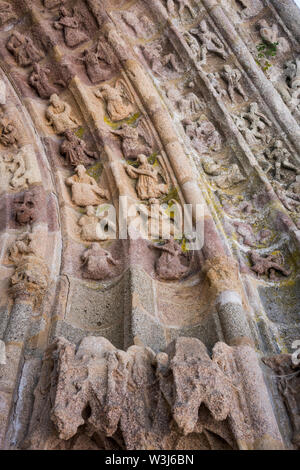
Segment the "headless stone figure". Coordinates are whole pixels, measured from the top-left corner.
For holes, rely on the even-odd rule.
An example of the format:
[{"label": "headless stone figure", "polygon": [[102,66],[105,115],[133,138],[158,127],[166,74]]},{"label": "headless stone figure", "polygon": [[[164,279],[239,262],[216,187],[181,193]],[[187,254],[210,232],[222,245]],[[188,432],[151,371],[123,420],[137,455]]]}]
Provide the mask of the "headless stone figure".
[{"label": "headless stone figure", "polygon": [[83,276],[84,278],[98,280],[103,280],[111,277],[114,275],[113,266],[117,266],[118,262],[114,259],[110,253],[102,248],[98,243],[94,243],[82,254],[83,268],[84,269]]}]

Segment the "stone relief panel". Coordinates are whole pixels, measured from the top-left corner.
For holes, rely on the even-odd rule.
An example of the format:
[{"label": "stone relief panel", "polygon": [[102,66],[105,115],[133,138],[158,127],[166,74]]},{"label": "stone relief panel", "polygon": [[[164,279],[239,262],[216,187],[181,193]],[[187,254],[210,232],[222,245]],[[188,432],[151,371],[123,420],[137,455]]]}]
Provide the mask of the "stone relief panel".
[{"label": "stone relief panel", "polygon": [[41,176],[35,153],[32,145],[28,144],[20,149],[17,154],[4,154],[0,155],[1,175],[1,187],[2,191],[9,190],[18,190],[26,188],[31,185],[41,183]]}]

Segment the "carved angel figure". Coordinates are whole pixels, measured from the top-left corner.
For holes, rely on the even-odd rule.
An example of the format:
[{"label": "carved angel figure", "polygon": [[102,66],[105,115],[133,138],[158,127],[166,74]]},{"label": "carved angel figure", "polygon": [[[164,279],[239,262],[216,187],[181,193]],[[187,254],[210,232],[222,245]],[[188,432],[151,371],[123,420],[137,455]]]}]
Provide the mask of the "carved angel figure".
[{"label": "carved angel figure", "polygon": [[270,44],[278,43],[277,50],[281,52],[286,52],[290,49],[288,41],[283,37],[279,37],[279,30],[278,26],[275,22],[270,27],[266,20],[262,20],[257,23],[257,24],[261,38],[267,43]]},{"label": "carved angel figure", "polygon": [[53,25],[54,29],[63,30],[65,42],[67,46],[71,47],[75,47],[84,42],[89,40],[87,34],[80,29],[80,23],[77,17],[77,12],[74,8],[71,16],[65,7],[61,7],[59,11],[60,15],[59,20],[55,21]]},{"label": "carved angel figure", "polygon": [[82,256],[83,266],[84,271],[83,273],[83,277],[88,279],[101,280],[112,277],[114,274],[113,270],[113,266],[117,266],[119,263],[112,257],[111,253],[105,250],[97,243],[92,243],[91,247],[90,247],[84,252]]},{"label": "carved angel figure", "polygon": [[201,43],[206,49],[209,52],[215,53],[225,60],[227,59],[228,55],[225,50],[223,43],[222,43],[214,32],[210,31],[206,21],[202,20],[198,28],[192,30],[189,32],[198,37]]},{"label": "carved angel figure", "polygon": [[80,60],[85,64],[87,74],[91,82],[95,84],[101,81],[109,79],[111,75],[115,65],[116,60],[113,53],[104,37],[100,37],[95,47],[84,50],[83,56]]},{"label": "carved angel figure", "polygon": [[12,146],[18,149],[18,145],[19,137],[17,129],[14,124],[10,119],[5,117],[2,113],[0,116],[0,143],[6,147],[8,147]]},{"label": "carved angel figure", "polygon": [[191,8],[190,0],[165,0],[167,5],[167,9],[170,15],[175,16],[176,16],[175,1],[178,5],[178,12],[181,19],[183,19],[184,11],[186,8],[189,12],[193,19],[194,18],[196,17],[196,13],[192,7]]},{"label": "carved angel figure", "polygon": [[39,62],[44,56],[44,53],[37,49],[33,43],[32,39],[23,35],[16,31],[14,31],[7,42],[6,46],[9,51],[14,57],[19,66],[26,67],[30,65],[35,62]]},{"label": "carved angel figure", "polygon": [[77,137],[71,130],[67,130],[64,134],[65,139],[61,145],[60,149],[60,153],[64,156],[68,164],[76,167],[80,164],[85,164],[90,162],[90,159],[97,159],[97,154],[87,149],[87,145],[84,140]]},{"label": "carved angel figure", "polygon": [[59,134],[63,134],[69,129],[77,129],[79,126],[79,124],[75,117],[72,114],[71,106],[67,103],[61,100],[57,94],[53,94],[50,98],[50,103],[46,112],[46,116],[48,120],[48,125],[53,126],[55,133]]},{"label": "carved angel figure", "polygon": [[57,90],[54,86],[50,84],[48,77],[50,73],[50,69],[47,67],[42,67],[37,63],[33,63],[33,70],[29,77],[28,81],[29,85],[33,87],[41,98],[46,99],[50,98],[54,94],[55,94]]},{"label": "carved angel figure", "polygon": [[153,248],[158,250],[162,253],[160,257],[156,264],[156,272],[159,278],[166,280],[178,280],[182,278],[189,273],[189,266],[182,263],[184,257],[187,257],[187,253],[183,253],[181,246],[173,239],[175,238],[171,238],[163,245],[152,245]]},{"label": "carved angel figure", "polygon": [[107,84],[101,86],[100,89],[95,92],[96,97],[100,98],[104,101],[106,105],[106,109],[111,121],[119,121],[128,118],[134,111],[133,102],[134,104],[133,98],[130,93],[124,81],[118,79],[114,87]]},{"label": "carved angel figure", "polygon": [[121,137],[122,139],[122,148],[123,154],[125,159],[136,159],[139,154],[151,155],[153,146],[153,141],[152,137],[145,127],[143,123],[144,122],[140,122],[137,127],[132,127],[127,124],[123,124],[118,130],[112,131],[112,133]]},{"label": "carved angel figure", "polygon": [[245,101],[248,101],[248,98],[241,84],[240,83],[242,76],[241,72],[237,69],[232,68],[230,65],[224,65],[222,73],[221,71],[221,76],[225,81],[227,84],[228,94],[233,104],[234,102],[235,104],[235,91],[241,95]]},{"label": "carved angel figure", "polygon": [[251,269],[258,275],[264,275],[268,276],[272,280],[277,280],[276,271],[284,276],[288,276],[292,273],[285,269],[279,262],[278,256],[270,255],[265,257],[260,255],[254,251],[250,251],[250,257],[252,265]]},{"label": "carved angel figure", "polygon": [[101,204],[103,198],[108,199],[109,197],[108,192],[99,186],[94,178],[88,175],[87,171],[83,165],[78,165],[75,170],[76,174],[73,176],[66,179],[66,185],[71,187],[72,195],[72,200],[75,205],[84,207],[89,206],[95,206]]},{"label": "carved angel figure", "polygon": [[7,2],[1,1],[0,4],[0,26],[4,25],[5,23],[9,21],[17,18],[12,9],[12,5]]}]

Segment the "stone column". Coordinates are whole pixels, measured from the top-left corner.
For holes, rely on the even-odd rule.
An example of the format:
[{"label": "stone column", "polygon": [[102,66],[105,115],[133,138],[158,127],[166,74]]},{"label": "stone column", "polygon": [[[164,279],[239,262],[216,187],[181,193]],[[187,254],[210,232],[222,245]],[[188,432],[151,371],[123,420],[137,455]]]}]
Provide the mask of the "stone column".
[{"label": "stone column", "polygon": [[295,4],[294,0],[272,0],[271,5],[276,9],[282,20],[288,26],[290,30],[300,43],[300,30],[299,26],[300,22],[300,8]]}]

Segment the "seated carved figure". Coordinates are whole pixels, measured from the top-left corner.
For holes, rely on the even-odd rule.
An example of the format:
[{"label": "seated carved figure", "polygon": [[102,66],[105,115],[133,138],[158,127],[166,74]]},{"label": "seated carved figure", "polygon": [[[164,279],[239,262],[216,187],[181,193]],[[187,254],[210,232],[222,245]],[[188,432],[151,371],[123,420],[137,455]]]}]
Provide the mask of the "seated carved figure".
[{"label": "seated carved figure", "polygon": [[176,55],[174,53],[170,53],[164,54],[163,52],[163,48],[162,44],[156,42],[142,47],[143,54],[145,58],[149,64],[154,73],[163,77],[163,76],[169,72],[183,72],[179,65]]},{"label": "seated carved figure", "polygon": [[86,206],[95,206],[101,204],[103,198],[108,200],[108,192],[100,187],[95,180],[95,179],[87,174],[87,171],[83,165],[78,165],[75,170],[76,174],[73,176],[66,179],[66,184],[71,187],[72,195],[72,200],[76,205],[85,207]]},{"label": "seated carved figure", "polygon": [[[103,227],[100,226],[100,222],[105,216],[98,216],[95,212],[95,208],[92,206],[86,206],[86,214],[79,219],[78,224],[81,228],[81,239],[88,241],[104,241],[108,239],[108,237]],[[112,221],[107,220],[107,224],[116,232],[116,227]]]},{"label": "seated carved figure", "polygon": [[46,67],[42,68],[37,62],[33,66],[33,70],[29,77],[28,82],[36,91],[41,98],[46,99],[50,98],[54,94],[56,93],[56,88],[50,84],[48,77],[50,73],[50,69]]},{"label": "seated carved figure", "polygon": [[79,126],[79,124],[75,117],[72,114],[71,106],[67,103],[61,100],[57,94],[53,94],[50,98],[50,103],[48,107],[46,112],[46,116],[48,120],[48,125],[53,126],[55,133],[59,134],[63,134],[69,129],[77,129]]},{"label": "seated carved figure", "polygon": [[118,80],[114,87],[107,84],[101,86],[100,89],[95,92],[96,96],[104,101],[106,106],[107,113],[112,121],[119,121],[128,118],[132,114],[134,110],[133,105],[133,99],[128,89],[123,80]]},{"label": "seated carved figure", "polygon": [[182,122],[185,128],[186,135],[190,138],[192,146],[200,153],[208,153],[209,151],[213,151],[217,152],[221,149],[221,145],[222,141],[219,133],[216,129],[213,123],[207,120],[199,120],[194,122],[188,119],[186,119]]},{"label": "seated carved figure", "polygon": [[6,46],[9,51],[14,57],[19,66],[26,67],[30,65],[35,62],[39,62],[44,56],[44,53],[37,49],[32,40],[28,37],[27,37],[16,31],[14,31],[7,42]]},{"label": "seated carved figure", "polygon": [[65,7],[61,7],[59,11],[60,13],[60,17],[58,21],[54,22],[54,28],[59,30],[63,30],[65,42],[67,46],[71,47],[75,47],[89,39],[85,32],[80,29],[80,24],[77,18],[76,10],[73,10],[73,15],[70,15]]},{"label": "seated carved figure", "polygon": [[93,243],[82,255],[83,267],[84,270],[83,275],[84,278],[98,280],[103,280],[112,277],[114,274],[112,266],[118,266],[118,262],[112,257],[111,253],[105,250],[97,243]]},{"label": "seated carved figure", "polygon": [[86,70],[88,76],[91,82],[95,84],[101,81],[106,80],[110,78],[115,67],[115,63],[116,61],[113,53],[104,37],[100,37],[98,41],[96,47],[83,50],[83,57],[79,60],[84,63]]},{"label": "seated carved figure", "polygon": [[163,245],[153,245],[153,248],[161,251],[161,255],[159,259],[156,264],[156,272],[158,276],[162,279],[167,280],[178,280],[188,274],[189,270],[189,266],[183,265],[182,260],[188,255],[183,252],[181,246],[173,239],[175,238],[171,238]]},{"label": "seated carved figure", "polygon": [[60,153],[65,157],[67,163],[75,167],[81,164],[86,164],[90,162],[90,159],[97,159],[97,154],[87,149],[87,145],[84,140],[81,139],[74,135],[72,131],[68,129],[65,131],[64,136],[65,138],[61,145],[60,149]]},{"label": "seated carved figure", "polygon": [[132,127],[125,123],[117,130],[111,132],[116,135],[121,137],[122,141],[122,145],[121,146],[125,159],[136,159],[139,154],[143,154],[150,155],[152,152],[153,143],[151,137],[144,127],[141,122],[137,127]]},{"label": "seated carved figure", "polygon": [[252,264],[251,268],[256,274],[261,276],[264,275],[268,276],[272,280],[277,280],[276,271],[284,276],[289,276],[292,272],[287,270],[278,262],[278,257],[273,255],[265,256],[267,257],[261,256],[255,251],[250,251],[250,257]]},{"label": "seated carved figure", "polygon": [[136,185],[136,189],[138,196],[141,200],[148,200],[152,198],[160,198],[163,194],[167,194],[169,189],[168,184],[160,183],[159,180],[159,175],[160,175],[167,179],[160,168],[158,170],[152,165],[148,161],[147,157],[142,154],[138,155],[138,160],[140,164],[138,168],[136,168],[128,164],[127,163],[126,170],[130,177],[138,180]]},{"label": "seated carved figure", "polygon": [[1,1],[0,4],[0,26],[4,25],[5,23],[9,21],[17,18],[12,9],[12,5],[7,2]]}]

